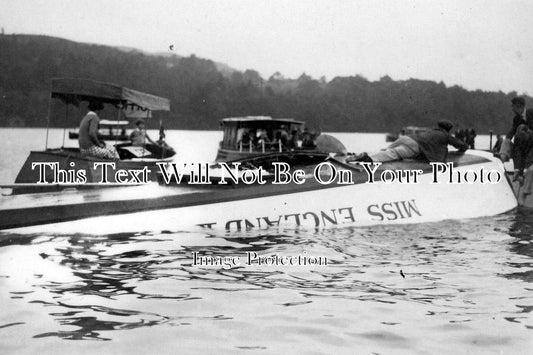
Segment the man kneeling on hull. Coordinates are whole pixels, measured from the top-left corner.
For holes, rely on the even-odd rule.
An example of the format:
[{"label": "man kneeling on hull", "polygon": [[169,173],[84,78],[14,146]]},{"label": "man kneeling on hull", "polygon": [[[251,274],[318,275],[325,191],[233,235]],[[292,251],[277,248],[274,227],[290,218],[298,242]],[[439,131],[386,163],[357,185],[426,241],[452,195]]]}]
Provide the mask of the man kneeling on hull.
[{"label": "man kneeling on hull", "polygon": [[446,162],[448,150],[446,146],[451,145],[458,149],[460,152],[464,152],[468,147],[466,143],[452,136],[449,131],[454,127],[452,123],[446,120],[441,120],[435,129],[426,131],[415,135],[408,135],[400,137],[388,147],[384,150],[374,153],[369,154],[365,153],[355,157],[347,159],[347,162],[359,161],[368,162],[384,162],[421,157],[425,158],[429,162]]},{"label": "man kneeling on hull", "polygon": [[[533,162],[533,157],[531,153],[533,145],[533,109],[526,109],[525,100],[523,97],[516,97],[511,100],[511,108],[514,114],[512,126],[503,143],[500,150],[500,156],[504,162],[511,157],[513,160],[515,170],[513,180],[519,180],[522,184],[524,169],[528,168]],[[510,144],[512,139],[514,144]]]}]

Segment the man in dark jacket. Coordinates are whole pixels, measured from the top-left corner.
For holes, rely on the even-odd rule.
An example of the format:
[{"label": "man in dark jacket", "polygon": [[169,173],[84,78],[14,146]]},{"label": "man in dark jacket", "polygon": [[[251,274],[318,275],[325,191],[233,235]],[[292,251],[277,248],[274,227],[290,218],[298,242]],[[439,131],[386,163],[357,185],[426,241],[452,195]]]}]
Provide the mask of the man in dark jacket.
[{"label": "man in dark jacket", "polygon": [[446,146],[451,145],[457,148],[459,151],[464,152],[468,147],[466,143],[452,136],[449,131],[454,127],[452,123],[446,120],[440,120],[438,124],[437,128],[414,135],[401,136],[387,148],[385,150],[367,155],[364,152],[362,156],[346,160],[349,161],[383,162],[421,157],[430,162],[446,162],[448,150]]},{"label": "man in dark jacket", "polygon": [[526,109],[525,104],[525,99],[522,97],[516,97],[511,100],[512,105],[511,108],[514,113],[512,127],[505,137],[509,141],[514,138],[514,142],[511,155],[514,164],[515,172],[515,178],[519,177],[523,174],[523,170],[533,163],[532,159],[533,157],[529,157],[531,154],[533,143],[533,109]]},{"label": "man in dark jacket", "polygon": [[511,108],[514,114],[512,126],[509,132],[507,134],[505,138],[512,139],[515,135],[519,126],[524,125],[529,129],[533,131],[533,109],[526,109],[525,104],[525,99],[522,97],[516,97],[511,100],[512,105]]},{"label": "man in dark jacket", "polygon": [[417,142],[420,150],[421,156],[430,162],[446,162],[448,151],[447,146],[451,145],[458,149],[461,153],[468,149],[468,146],[465,142],[454,137],[450,134],[453,124],[446,120],[438,121],[438,127],[432,130],[426,131],[410,137]]}]

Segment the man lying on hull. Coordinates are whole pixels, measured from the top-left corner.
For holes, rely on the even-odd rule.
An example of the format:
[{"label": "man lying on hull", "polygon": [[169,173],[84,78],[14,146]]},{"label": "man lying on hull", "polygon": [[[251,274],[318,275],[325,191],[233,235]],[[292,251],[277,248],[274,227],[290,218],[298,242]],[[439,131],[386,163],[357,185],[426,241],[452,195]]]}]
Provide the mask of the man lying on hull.
[{"label": "man lying on hull", "polygon": [[387,148],[381,151],[369,154],[365,153],[354,157],[347,158],[346,162],[354,162],[358,161],[365,162],[384,162],[422,157],[431,162],[446,162],[448,150],[446,146],[451,145],[458,149],[460,152],[464,152],[468,147],[466,143],[454,137],[450,134],[450,130],[454,127],[450,121],[444,120],[438,121],[437,128],[414,135],[409,135],[401,136]]}]

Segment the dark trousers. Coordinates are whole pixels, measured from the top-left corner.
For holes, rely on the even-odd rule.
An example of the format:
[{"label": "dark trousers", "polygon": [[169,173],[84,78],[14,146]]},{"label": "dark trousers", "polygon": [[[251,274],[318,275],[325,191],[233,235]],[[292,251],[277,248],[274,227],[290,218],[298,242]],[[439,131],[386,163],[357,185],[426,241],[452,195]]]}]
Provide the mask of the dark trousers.
[{"label": "dark trousers", "polygon": [[526,125],[520,125],[517,130],[514,138],[514,142],[512,152],[512,157],[514,164],[515,171],[516,170],[522,171],[530,166],[533,162],[533,149],[531,149],[533,146],[533,132],[529,132]]}]

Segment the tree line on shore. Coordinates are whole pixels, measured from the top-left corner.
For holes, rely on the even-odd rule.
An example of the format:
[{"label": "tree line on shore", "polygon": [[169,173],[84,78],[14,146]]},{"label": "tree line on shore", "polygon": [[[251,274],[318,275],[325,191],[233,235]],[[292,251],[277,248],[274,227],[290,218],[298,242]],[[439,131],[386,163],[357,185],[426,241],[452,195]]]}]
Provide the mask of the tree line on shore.
[{"label": "tree line on shore", "polygon": [[[414,79],[395,81],[386,75],[377,81],[370,81],[360,75],[333,78],[329,82],[325,78],[315,79],[305,74],[296,79],[290,79],[277,72],[265,80],[255,70],[238,71],[210,60],[189,56],[147,54],[139,51],[92,44],[78,43],[54,37],[12,34],[0,36],[0,126],[16,126],[39,127],[46,126],[46,117],[49,103],[50,79],[56,77],[78,77],[110,82],[170,99],[172,111],[165,120],[165,128],[218,130],[220,119],[226,117],[261,115],[276,117],[288,117],[304,121],[311,130],[336,132],[399,132],[403,126],[430,126],[440,119],[448,119],[463,128],[474,128],[479,133],[487,133],[491,130],[500,134],[508,129],[511,121],[510,100],[516,93],[469,91],[459,86],[446,87],[443,83]],[[79,120],[70,121],[54,109],[53,127],[74,127]]]}]

